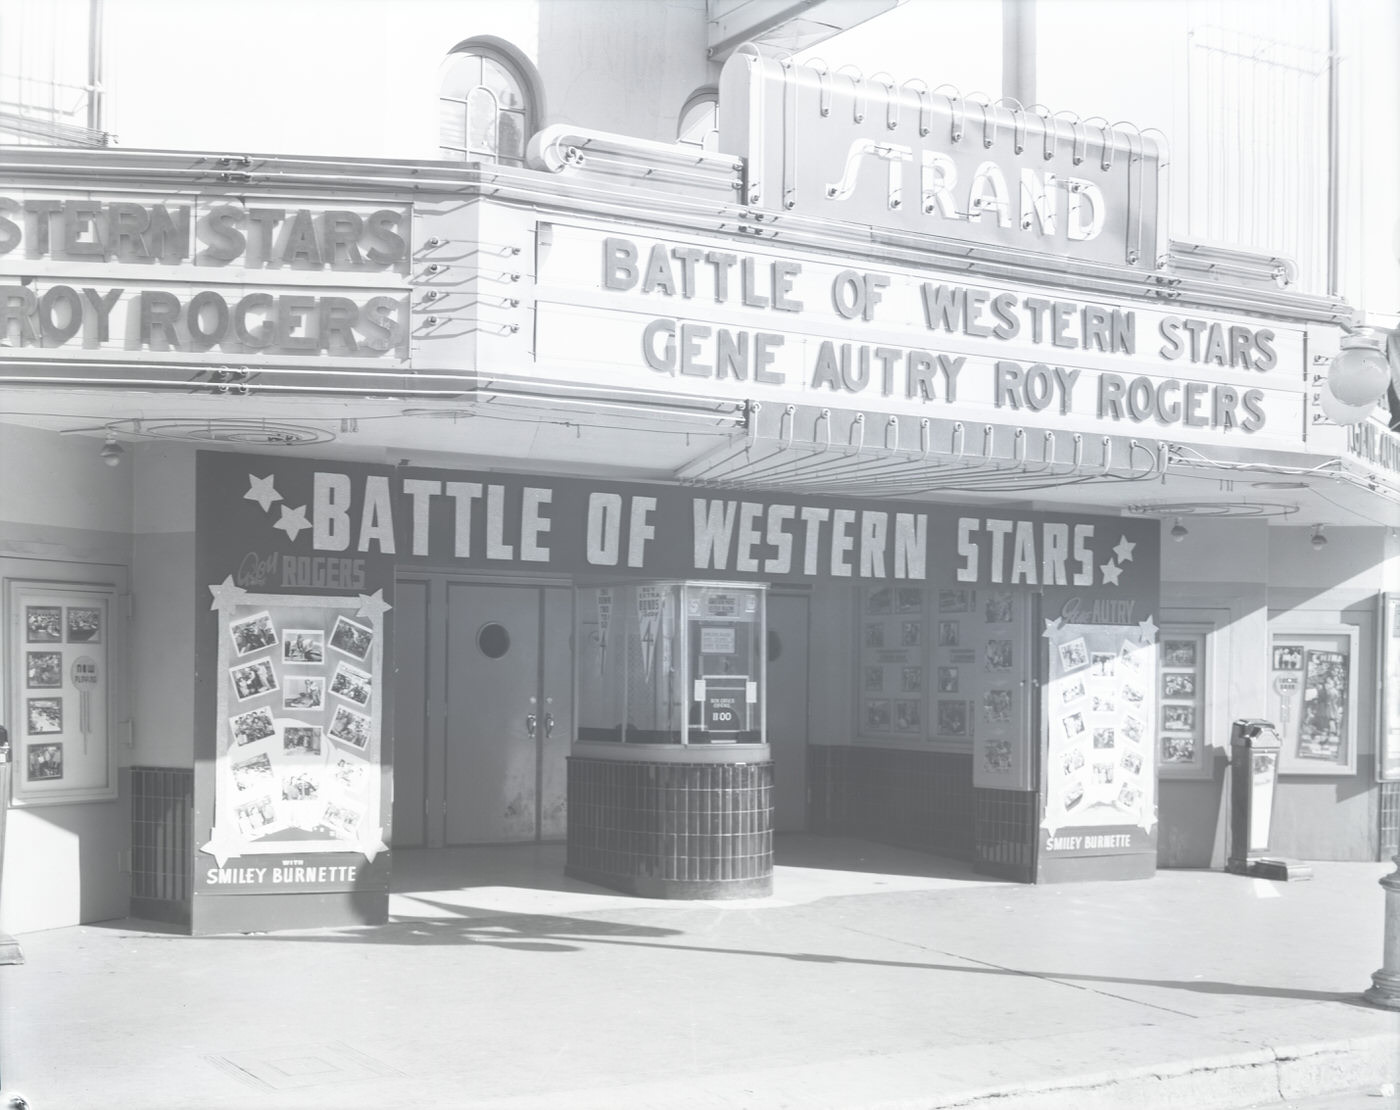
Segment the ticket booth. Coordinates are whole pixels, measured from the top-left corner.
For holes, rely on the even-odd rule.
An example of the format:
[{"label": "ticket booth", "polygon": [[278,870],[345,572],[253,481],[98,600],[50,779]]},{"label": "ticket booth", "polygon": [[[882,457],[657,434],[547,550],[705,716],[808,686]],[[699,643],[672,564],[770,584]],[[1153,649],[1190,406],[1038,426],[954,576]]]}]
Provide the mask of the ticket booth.
[{"label": "ticket booth", "polygon": [[683,580],[580,585],[576,597],[577,734],[568,762],[568,842],[566,871],[573,876],[644,896],[688,898],[743,897],[772,892],[773,763],[766,737],[765,587]]}]

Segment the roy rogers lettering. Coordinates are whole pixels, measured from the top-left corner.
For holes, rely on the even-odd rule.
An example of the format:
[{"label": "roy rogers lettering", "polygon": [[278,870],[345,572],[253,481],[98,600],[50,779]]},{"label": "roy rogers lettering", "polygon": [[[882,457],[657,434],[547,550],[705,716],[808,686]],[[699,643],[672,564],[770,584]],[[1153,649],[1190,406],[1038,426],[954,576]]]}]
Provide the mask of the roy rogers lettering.
[{"label": "roy rogers lettering", "polygon": [[[349,565],[365,560],[565,573],[787,581],[927,581],[1090,590],[1100,587],[1156,587],[1156,528],[1153,522],[1029,513],[983,517],[945,506],[920,503],[782,497],[751,492],[736,495],[672,486],[402,468],[389,473],[373,466],[203,455],[201,493],[212,529],[211,549],[257,552],[256,563],[274,578],[289,566]],[[280,507],[264,511],[248,494],[273,483]],[[317,576],[297,574],[296,582],[318,588]]]}]

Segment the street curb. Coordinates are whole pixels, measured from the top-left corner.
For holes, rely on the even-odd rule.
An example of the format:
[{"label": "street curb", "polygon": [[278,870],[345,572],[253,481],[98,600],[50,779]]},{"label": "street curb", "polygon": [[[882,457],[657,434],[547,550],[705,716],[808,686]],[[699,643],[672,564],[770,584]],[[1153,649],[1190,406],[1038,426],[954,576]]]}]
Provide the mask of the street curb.
[{"label": "street curb", "polygon": [[961,1110],[994,1105],[1000,1110],[1120,1110],[1130,1106],[1137,1110],[1236,1110],[1240,1107],[1312,1097],[1400,1081],[1400,1033],[1261,1049],[1198,1058],[1191,1061],[1072,1076],[1058,1081],[998,1087],[915,1100],[880,1101],[866,1110]]}]

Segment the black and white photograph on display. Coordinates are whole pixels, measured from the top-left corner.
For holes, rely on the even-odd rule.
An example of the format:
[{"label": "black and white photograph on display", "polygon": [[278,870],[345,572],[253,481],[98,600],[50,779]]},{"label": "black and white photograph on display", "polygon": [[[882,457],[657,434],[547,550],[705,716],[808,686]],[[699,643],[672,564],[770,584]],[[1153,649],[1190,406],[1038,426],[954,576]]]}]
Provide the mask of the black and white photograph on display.
[{"label": "black and white photograph on display", "polygon": [[372,649],[374,640],[374,632],[372,628],[344,616],[338,616],[329,640],[331,648],[363,663],[367,660]]},{"label": "black and white photograph on display", "polygon": [[908,693],[915,693],[923,690],[923,668],[918,666],[903,666],[901,670],[901,692]]},{"label": "black and white photograph on display", "polygon": [[1191,731],[1195,729],[1196,723],[1196,711],[1194,705],[1183,705],[1167,704],[1162,707],[1163,729],[1170,731]]},{"label": "black and white photograph on display", "polygon": [[1090,658],[1090,673],[1092,677],[1114,677],[1116,672],[1115,663],[1117,657],[1114,653],[1098,652],[1092,652]]},{"label": "black and white photograph on display", "polygon": [[241,656],[250,654],[273,645],[277,643],[277,634],[269,612],[263,611],[230,623],[229,628],[236,654]]},{"label": "black and white photograph on display", "polygon": [[1111,714],[1116,712],[1117,704],[1115,699],[1111,696],[1103,693],[1095,692],[1090,696],[1090,712],[1097,714]]},{"label": "black and white photograph on display", "polygon": [[1136,709],[1142,705],[1145,693],[1141,687],[1129,682],[1122,685],[1119,690],[1119,697],[1124,705],[1129,709]]},{"label": "black and white photograph on display", "polygon": [[959,693],[959,668],[955,666],[939,666],[937,670],[937,687],[939,693]]},{"label": "black and white photograph on display", "polygon": [[1104,785],[1113,783],[1115,779],[1115,765],[1111,762],[1094,762],[1091,767],[1092,779],[1097,784]]},{"label": "black and white photograph on display", "polygon": [[923,592],[920,588],[906,587],[896,588],[896,611],[902,614],[915,613],[921,612],[923,608]]},{"label": "black and white photograph on display", "polygon": [[1162,697],[1167,698],[1194,698],[1196,694],[1196,681],[1194,673],[1164,672],[1162,676]]},{"label": "black and white photograph on display", "polygon": [[863,643],[866,648],[883,648],[885,644],[884,627],[883,623],[874,622],[866,624],[864,628]]},{"label": "black and white photograph on display", "polygon": [[1115,729],[1111,727],[1095,727],[1092,732],[1092,744],[1095,749],[1107,749],[1115,747]]},{"label": "black and white photograph on display", "polygon": [[102,609],[97,607],[82,606],[66,608],[66,640],[70,643],[100,643],[102,638]]},{"label": "black and white photograph on display", "polygon": [[918,621],[905,620],[901,622],[901,647],[916,647],[920,645],[922,634],[922,624]]},{"label": "black and white photograph on display", "polygon": [[983,751],[983,765],[986,770],[992,773],[1001,774],[1009,772],[1013,769],[1013,750],[1011,741],[1005,738],[996,738],[988,741]]},{"label": "black and white photograph on display", "polygon": [[1061,761],[1062,771],[1066,776],[1084,767],[1085,758],[1083,749],[1078,746],[1064,753]]},{"label": "black and white photograph on display", "polygon": [[968,703],[964,700],[949,700],[939,699],[936,706],[937,720],[936,734],[946,737],[965,737],[969,735],[969,724]]},{"label": "black and white photograph on display", "polygon": [[1196,643],[1191,640],[1175,640],[1163,639],[1161,650],[1161,664],[1165,667],[1195,667],[1197,663],[1197,654]]},{"label": "black and white photograph on display", "polygon": [[[1142,662],[1138,645],[1125,641],[1120,647],[1117,664],[1121,672],[1126,677],[1140,675]],[[1190,644],[1191,648],[1194,654],[1194,644]]]},{"label": "black and white photograph on display", "polygon": [[1123,768],[1130,773],[1135,775],[1141,772],[1143,760],[1140,753],[1133,751],[1125,751],[1121,758],[1120,763]]},{"label": "black and white photograph on display", "polygon": [[371,720],[368,716],[354,711],[344,706],[339,706],[335,709],[333,719],[326,733],[332,738],[347,744],[354,748],[362,750],[367,747],[371,732]]},{"label": "black and white photograph on display", "polygon": [[1187,733],[1164,733],[1162,737],[1162,758],[1165,763],[1191,763],[1195,761],[1196,745],[1194,735]]},{"label": "black and white photograph on display", "polygon": [[271,786],[273,778],[273,769],[269,757],[265,752],[252,757],[231,763],[231,770],[237,790],[241,792],[263,792]]},{"label": "black and white photograph on display", "polygon": [[256,839],[273,830],[278,823],[277,807],[270,796],[238,805],[234,810],[239,830],[246,839]]},{"label": "black and white photograph on display", "polygon": [[1272,662],[1272,669],[1276,671],[1298,671],[1303,669],[1303,645],[1275,645],[1273,649]]},{"label": "black and white photograph on display", "polygon": [[321,676],[310,676],[288,675],[283,679],[283,706],[288,709],[305,710],[321,709],[324,705],[325,691],[325,678]]},{"label": "black and white photograph on display", "polygon": [[984,607],[984,619],[987,624],[1002,624],[1009,623],[1012,619],[1014,608],[1013,595],[1011,591],[992,591],[986,595]]},{"label": "black and white photograph on display", "polygon": [[64,767],[63,744],[55,742],[30,744],[27,750],[27,781],[34,782],[59,780],[64,777]]},{"label": "black and white photograph on display", "polygon": [[866,612],[874,616],[891,614],[893,593],[891,587],[881,587],[873,589],[868,593],[866,603]]},{"label": "black and white photograph on display", "polygon": [[971,611],[973,595],[973,591],[957,589],[959,590],[939,590],[938,595],[938,612],[943,613],[965,613]]},{"label": "black and white photograph on display", "polygon": [[1116,804],[1122,808],[1131,811],[1135,811],[1141,801],[1141,791],[1130,783],[1123,781],[1117,795]]},{"label": "black and white photograph on display", "polygon": [[1075,712],[1062,717],[1062,726],[1067,740],[1073,740],[1085,732],[1086,727],[1083,714],[1079,712]]},{"label": "black and white photograph on display", "polygon": [[1134,743],[1141,743],[1144,737],[1145,727],[1141,718],[1128,714],[1122,719],[1121,730],[1124,737]]},{"label": "black and white photograph on display", "polygon": [[284,629],[282,635],[282,660],[285,665],[294,666],[303,666],[323,664],[325,657],[325,632],[319,629]]},{"label": "black and white photograph on display", "polygon": [[296,771],[284,776],[282,780],[282,799],[288,801],[300,801],[316,797],[319,792],[319,777],[305,771]]},{"label": "black and white photograph on display", "polygon": [[33,689],[58,688],[62,687],[63,665],[63,656],[61,652],[53,651],[27,651],[26,656],[26,688]]},{"label": "black and white photograph on display", "polygon": [[321,754],[323,727],[304,724],[284,725],[282,732],[284,753],[291,754],[316,755]]},{"label": "black and white photograph on display", "polygon": [[884,667],[878,666],[866,666],[864,670],[864,690],[868,692],[882,692],[884,685]]},{"label": "black and white photograph on display", "polygon": [[230,727],[235,745],[242,746],[263,740],[276,735],[276,727],[270,708],[260,707],[230,718]]},{"label": "black and white photograph on display", "polygon": [[270,658],[263,658],[234,666],[229,669],[229,674],[237,700],[243,702],[275,692],[279,689],[278,680]]},{"label": "black and white photograph on display", "polygon": [[62,608],[58,606],[25,606],[26,642],[31,644],[40,643],[57,643],[63,640]]},{"label": "black and white photograph on display", "polygon": [[58,697],[26,698],[27,735],[44,735],[61,733],[64,727],[62,698]]},{"label": "black and white photograph on display", "polygon": [[362,819],[359,811],[351,807],[332,802],[327,802],[322,819],[322,824],[338,837],[351,838],[357,836]]},{"label": "black and white photograph on display", "polygon": [[868,732],[890,732],[892,715],[890,701],[883,699],[866,699],[864,703],[864,730]]},{"label": "black and white photograph on display", "polygon": [[336,671],[331,681],[330,692],[334,695],[352,702],[361,707],[367,706],[371,698],[372,680],[371,675],[345,662],[337,664]]},{"label": "black and white photograph on display", "polygon": [[334,782],[338,788],[347,793],[355,793],[362,787],[368,769],[364,763],[341,758],[331,767],[331,772]]},{"label": "black and white photograph on display", "polygon": [[1002,724],[1010,721],[1012,713],[1012,690],[1003,688],[994,688],[986,691],[983,698],[984,714],[984,720],[990,724]]},{"label": "black and white photograph on display", "polygon": [[1005,672],[1011,670],[1013,666],[1013,641],[1009,639],[992,639],[987,641],[984,652],[985,669],[990,672]]},{"label": "black and white photograph on display", "polygon": [[938,628],[938,646],[943,647],[955,647],[959,645],[959,621],[939,621]]},{"label": "black and white photograph on display", "polygon": [[1082,636],[1058,645],[1058,651],[1062,670],[1067,673],[1086,666],[1089,662],[1086,644]]},{"label": "black and white photograph on display", "polygon": [[1060,690],[1061,696],[1061,704],[1067,705],[1082,700],[1086,695],[1086,690],[1083,680],[1066,681],[1061,686]]},{"label": "black and white photograph on display", "polygon": [[1083,799],[1084,792],[1082,782],[1074,781],[1067,786],[1062,795],[1062,808],[1067,812],[1071,812],[1079,806]]},{"label": "black and white photograph on display", "polygon": [[905,733],[918,733],[922,731],[921,702],[915,699],[895,699],[894,728],[896,732]]}]

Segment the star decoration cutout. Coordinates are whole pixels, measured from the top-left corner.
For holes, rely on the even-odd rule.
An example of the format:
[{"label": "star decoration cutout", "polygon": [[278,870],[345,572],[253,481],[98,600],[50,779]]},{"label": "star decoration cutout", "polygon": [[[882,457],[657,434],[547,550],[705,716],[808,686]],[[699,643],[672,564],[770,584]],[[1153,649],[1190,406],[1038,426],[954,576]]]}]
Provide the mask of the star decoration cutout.
[{"label": "star decoration cutout", "polygon": [[356,846],[364,855],[368,862],[372,862],[378,853],[389,850],[383,839],[383,826],[372,829],[366,828],[362,829]]},{"label": "star decoration cutout", "polygon": [[231,575],[226,577],[222,583],[208,587],[213,597],[210,608],[215,611],[230,612],[241,603],[246,594],[245,590],[235,585]]},{"label": "star decoration cutout", "polygon": [[1101,565],[1100,569],[1102,574],[1103,582],[1106,584],[1118,585],[1122,570],[1112,559],[1108,562]]},{"label": "star decoration cutout", "polygon": [[275,474],[260,478],[249,473],[250,488],[244,495],[244,499],[252,500],[256,502],[265,513],[269,510],[273,502],[282,500],[281,496],[275,489],[273,485]]},{"label": "star decoration cutout", "polygon": [[1155,641],[1158,630],[1150,615],[1138,624],[1139,630],[1139,640],[1143,643],[1151,643]]},{"label": "star decoration cutout", "polygon": [[285,531],[291,541],[295,541],[302,530],[310,529],[312,527],[306,516],[306,507],[302,506],[292,509],[284,504],[281,508],[281,519],[272,527]]},{"label": "star decoration cutout", "polygon": [[1044,618],[1045,628],[1042,634],[1045,639],[1053,638],[1054,634],[1059,630],[1062,624],[1062,618],[1056,618],[1054,619]]},{"label": "star decoration cutout", "polygon": [[236,831],[229,828],[215,825],[210,832],[210,840],[199,849],[214,856],[219,867],[224,867],[229,859],[241,855],[244,847],[243,841]]},{"label": "star decoration cutout", "polygon": [[1126,536],[1120,536],[1120,542],[1112,549],[1117,559],[1120,564],[1132,561],[1133,557],[1133,551],[1136,547],[1136,543],[1128,541]]},{"label": "star decoration cutout", "polygon": [[377,590],[371,595],[359,595],[360,606],[356,613],[357,616],[371,619],[377,621],[384,613],[393,607],[383,600],[382,590]]}]

